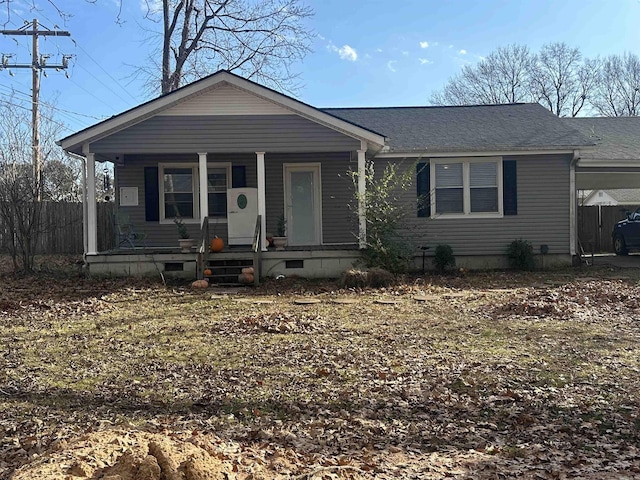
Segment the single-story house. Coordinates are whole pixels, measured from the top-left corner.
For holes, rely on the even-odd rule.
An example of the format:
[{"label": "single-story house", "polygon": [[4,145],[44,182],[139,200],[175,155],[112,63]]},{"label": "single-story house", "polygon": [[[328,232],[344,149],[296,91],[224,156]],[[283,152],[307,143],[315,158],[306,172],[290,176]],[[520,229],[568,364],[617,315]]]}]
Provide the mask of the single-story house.
[{"label": "single-story house", "polygon": [[[593,140],[537,104],[439,107],[358,108],[317,108],[223,70],[62,139],[59,143],[66,152],[86,158],[86,201],[85,258],[90,271],[119,274],[179,271],[190,275],[195,268],[197,252],[202,251],[212,235],[220,236],[229,247],[209,257],[223,267],[245,258],[251,249],[260,251],[261,275],[337,276],[357,259],[366,237],[365,204],[353,201],[366,190],[364,175],[366,162],[372,162],[378,173],[389,163],[399,163],[415,170],[414,186],[403,194],[403,204],[410,210],[403,230],[416,246],[416,265],[420,265],[421,247],[451,244],[458,265],[473,268],[506,267],[506,249],[511,240],[523,238],[532,243],[535,253],[546,253],[545,264],[570,264],[576,252],[576,165],[594,146]],[[138,247],[99,252],[95,200],[95,161],[114,163],[117,207],[146,238]],[[182,220],[199,243],[196,249],[182,254],[177,248],[176,217]],[[283,252],[268,248],[267,233],[276,233],[280,219],[285,220],[288,245]],[[360,173],[356,185],[349,176],[350,170]],[[421,205],[416,199],[427,197],[430,201]]]}]

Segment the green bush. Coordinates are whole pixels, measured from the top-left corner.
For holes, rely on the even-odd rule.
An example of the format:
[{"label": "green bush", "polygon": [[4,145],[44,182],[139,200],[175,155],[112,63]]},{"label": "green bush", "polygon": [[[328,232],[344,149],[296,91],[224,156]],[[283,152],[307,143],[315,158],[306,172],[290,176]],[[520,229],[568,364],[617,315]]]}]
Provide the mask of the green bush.
[{"label": "green bush", "polygon": [[438,272],[443,273],[446,271],[447,267],[455,267],[455,259],[451,245],[441,244],[436,247],[435,251],[434,260],[433,260],[435,268]]},{"label": "green bush", "polygon": [[520,270],[534,270],[535,264],[532,244],[526,240],[520,239],[516,239],[509,244],[507,253],[508,255],[509,265],[513,268]]}]

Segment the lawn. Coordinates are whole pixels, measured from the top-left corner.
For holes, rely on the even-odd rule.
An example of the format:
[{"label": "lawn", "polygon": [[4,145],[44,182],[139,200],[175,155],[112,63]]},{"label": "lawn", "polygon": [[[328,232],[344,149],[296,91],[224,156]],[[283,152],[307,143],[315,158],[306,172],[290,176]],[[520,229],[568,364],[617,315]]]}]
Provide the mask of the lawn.
[{"label": "lawn", "polygon": [[[165,286],[150,280],[86,279],[76,275],[47,275],[18,279],[5,274],[0,281],[0,478],[9,478],[16,468],[15,479],[74,478],[147,479],[268,478],[634,478],[640,477],[640,283],[634,270],[588,269],[521,274],[500,272],[418,278],[385,290],[342,290],[336,282],[270,281],[256,290],[195,292],[182,285]],[[318,299],[319,303],[296,305],[296,299]]]}]

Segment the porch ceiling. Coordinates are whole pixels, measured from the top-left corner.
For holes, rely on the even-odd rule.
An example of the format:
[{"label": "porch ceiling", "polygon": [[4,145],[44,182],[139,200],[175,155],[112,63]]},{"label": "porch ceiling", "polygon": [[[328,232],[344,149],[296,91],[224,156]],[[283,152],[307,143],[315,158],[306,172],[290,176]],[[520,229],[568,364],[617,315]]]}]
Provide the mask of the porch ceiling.
[{"label": "porch ceiling", "polygon": [[613,172],[603,168],[604,169],[591,169],[588,171],[576,171],[576,188],[582,190],[598,190],[621,189],[640,189],[640,168],[626,171]]}]

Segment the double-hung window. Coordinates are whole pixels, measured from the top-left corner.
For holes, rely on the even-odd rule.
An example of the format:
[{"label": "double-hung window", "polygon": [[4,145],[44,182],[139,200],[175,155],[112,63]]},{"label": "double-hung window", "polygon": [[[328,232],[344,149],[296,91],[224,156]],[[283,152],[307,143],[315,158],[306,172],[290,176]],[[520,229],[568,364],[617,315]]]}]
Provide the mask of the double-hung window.
[{"label": "double-hung window", "polygon": [[[179,218],[187,219],[196,218],[196,204],[197,198],[194,194],[197,186],[196,178],[193,167],[164,167],[162,173],[164,218],[168,219]],[[198,174],[196,169],[195,174]]]},{"label": "double-hung window", "polygon": [[[199,219],[201,210],[200,200],[199,164],[159,164],[160,184],[160,220],[171,220],[178,218],[187,220],[192,219]],[[225,163],[208,163],[207,173],[208,216],[224,222],[227,216],[227,190],[231,183],[231,164]]]},{"label": "double-hung window", "polygon": [[502,159],[497,157],[484,157],[486,158],[431,159],[431,176],[434,187],[433,193],[431,215],[435,217],[462,216],[503,216],[502,187]]}]

